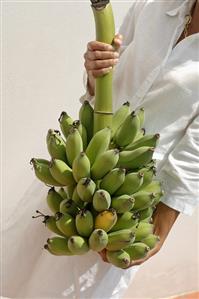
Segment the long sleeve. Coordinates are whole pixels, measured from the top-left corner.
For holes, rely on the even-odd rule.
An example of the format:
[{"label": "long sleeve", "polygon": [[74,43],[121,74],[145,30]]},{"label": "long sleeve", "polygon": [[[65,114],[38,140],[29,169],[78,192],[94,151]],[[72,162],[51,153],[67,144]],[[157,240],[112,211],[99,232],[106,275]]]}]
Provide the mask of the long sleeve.
[{"label": "long sleeve", "polygon": [[159,177],[163,182],[165,193],[164,197],[162,198],[162,202],[174,209],[188,215],[192,215],[196,206],[199,202],[199,116],[197,115],[187,129],[185,134],[181,140],[171,153],[169,154],[167,162],[164,165],[160,172]]}]

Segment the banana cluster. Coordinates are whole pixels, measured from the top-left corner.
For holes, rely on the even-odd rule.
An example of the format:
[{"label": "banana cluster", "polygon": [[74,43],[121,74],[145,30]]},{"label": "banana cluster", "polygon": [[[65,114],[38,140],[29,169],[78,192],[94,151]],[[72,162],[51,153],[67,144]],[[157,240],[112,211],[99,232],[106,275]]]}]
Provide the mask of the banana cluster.
[{"label": "banana cluster", "polygon": [[50,187],[46,201],[53,215],[45,215],[36,210],[38,215],[32,218],[43,217],[46,227],[57,235],[47,240],[44,248],[54,255],[82,255],[91,250],[99,252],[106,248],[107,261],[120,268],[127,268],[133,260],[144,258],[150,249],[154,248],[159,239],[153,232],[152,216],[155,208],[163,194],[161,182],[154,179],[156,173],[155,162],[152,158],[160,136],[159,134],[146,135],[143,128],[145,116],[144,108],[132,112],[128,101],[113,114],[112,128],[106,127],[93,135],[93,124],[94,112],[89,102],[85,102],[82,106],[79,113],[79,120],[75,121],[65,112],[60,115],[59,122],[62,134],[56,130],[49,130],[46,138],[47,148],[52,160],[34,159],[31,160],[37,178]]}]

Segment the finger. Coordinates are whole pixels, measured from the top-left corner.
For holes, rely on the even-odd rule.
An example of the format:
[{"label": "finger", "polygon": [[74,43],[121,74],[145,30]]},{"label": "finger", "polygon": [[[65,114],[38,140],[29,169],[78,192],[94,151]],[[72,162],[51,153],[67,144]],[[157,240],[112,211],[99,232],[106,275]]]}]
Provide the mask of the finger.
[{"label": "finger", "polygon": [[112,59],[119,58],[119,54],[118,52],[108,51],[92,51],[88,50],[84,55],[85,60],[86,59],[93,60],[98,60],[102,59],[100,60]]},{"label": "finger", "polygon": [[120,46],[121,47],[123,39],[122,35],[119,34],[115,36],[114,40],[113,45],[116,51],[119,50]]},{"label": "finger", "polygon": [[107,51],[113,51],[115,50],[113,46],[108,44],[97,41],[92,41],[87,44],[87,49],[92,51],[96,50]]},{"label": "finger", "polygon": [[85,67],[88,71],[91,70],[96,70],[108,68],[112,67],[118,63],[118,59],[107,59],[109,60],[104,60],[88,61],[90,60],[85,61]]},{"label": "finger", "polygon": [[110,68],[106,68],[98,70],[93,70],[92,73],[93,77],[95,78],[103,76],[109,73],[113,68],[111,66]]}]

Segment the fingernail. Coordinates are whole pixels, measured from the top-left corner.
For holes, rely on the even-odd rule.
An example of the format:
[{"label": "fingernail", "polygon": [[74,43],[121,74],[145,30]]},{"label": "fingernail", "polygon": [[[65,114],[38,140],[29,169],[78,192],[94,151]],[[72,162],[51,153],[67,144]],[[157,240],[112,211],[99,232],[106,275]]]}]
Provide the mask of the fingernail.
[{"label": "fingernail", "polygon": [[119,59],[114,59],[114,64],[118,63]]},{"label": "fingernail", "polygon": [[115,58],[119,57],[119,53],[117,52],[115,52],[114,55]]}]

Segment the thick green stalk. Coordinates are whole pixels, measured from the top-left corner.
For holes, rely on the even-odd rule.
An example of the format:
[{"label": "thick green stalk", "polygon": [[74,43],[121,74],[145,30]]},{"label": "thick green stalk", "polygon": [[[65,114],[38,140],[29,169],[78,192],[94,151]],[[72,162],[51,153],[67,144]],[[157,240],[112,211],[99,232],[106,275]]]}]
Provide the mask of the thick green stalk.
[{"label": "thick green stalk", "polygon": [[[112,70],[109,73],[101,77],[96,78],[95,87],[95,95],[94,118],[94,133],[106,127],[112,127],[112,115],[113,111],[112,104]],[[114,18],[111,3],[110,5],[109,0],[91,0],[93,12],[95,20],[96,32],[96,40],[108,44],[112,44],[115,34],[115,29]]]}]

